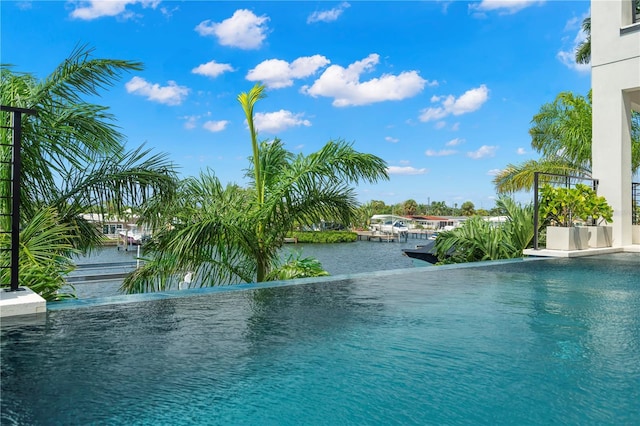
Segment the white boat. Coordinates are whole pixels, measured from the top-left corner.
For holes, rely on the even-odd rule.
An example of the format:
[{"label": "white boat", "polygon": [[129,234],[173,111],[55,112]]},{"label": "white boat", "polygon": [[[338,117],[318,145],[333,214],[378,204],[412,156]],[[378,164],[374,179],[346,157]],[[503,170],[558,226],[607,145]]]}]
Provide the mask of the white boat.
[{"label": "white boat", "polygon": [[408,229],[403,223],[396,221],[388,221],[380,225],[380,231],[385,233],[396,234],[401,234],[408,233]]}]

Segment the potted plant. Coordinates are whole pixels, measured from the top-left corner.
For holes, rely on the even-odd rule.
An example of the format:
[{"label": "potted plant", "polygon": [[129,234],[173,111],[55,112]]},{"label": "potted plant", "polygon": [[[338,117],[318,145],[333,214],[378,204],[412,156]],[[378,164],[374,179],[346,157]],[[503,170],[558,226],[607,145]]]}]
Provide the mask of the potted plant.
[{"label": "potted plant", "polygon": [[540,216],[548,225],[546,229],[546,248],[556,250],[580,250],[588,247],[588,228],[580,226],[574,226],[576,221],[584,213],[585,203],[584,187],[589,188],[580,184],[573,188],[555,187],[548,184],[542,187],[540,191]]},{"label": "potted plant", "polygon": [[583,209],[580,213],[580,218],[584,221],[587,226],[589,236],[588,239],[588,246],[592,248],[609,247],[612,245],[612,227],[606,224],[613,222],[613,210],[604,197],[600,196],[591,188],[585,185],[576,186],[582,193],[584,197]]}]

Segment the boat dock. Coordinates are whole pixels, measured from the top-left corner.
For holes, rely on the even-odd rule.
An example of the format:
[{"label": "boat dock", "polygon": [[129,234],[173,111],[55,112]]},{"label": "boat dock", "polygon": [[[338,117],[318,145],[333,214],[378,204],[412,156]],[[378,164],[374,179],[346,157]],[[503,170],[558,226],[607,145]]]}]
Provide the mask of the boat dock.
[{"label": "boat dock", "polygon": [[398,238],[398,234],[382,233],[377,232],[373,231],[356,231],[357,235],[357,239],[361,241],[395,242]]},{"label": "boat dock", "polygon": [[407,241],[409,238],[414,239],[423,239],[427,240],[434,233],[433,231],[419,230],[413,230],[401,234],[395,233],[386,233],[378,231],[356,231],[358,241],[371,241],[384,242]]}]

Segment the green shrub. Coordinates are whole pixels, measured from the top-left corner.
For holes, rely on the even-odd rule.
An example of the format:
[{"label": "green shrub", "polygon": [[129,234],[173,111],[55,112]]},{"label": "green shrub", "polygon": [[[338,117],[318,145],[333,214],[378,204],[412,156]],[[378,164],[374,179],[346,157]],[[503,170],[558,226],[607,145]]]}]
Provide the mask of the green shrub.
[{"label": "green shrub", "polygon": [[357,239],[357,233],[348,231],[311,231],[307,232],[299,231],[291,233],[288,237],[297,239],[298,243],[332,243],[355,242]]}]

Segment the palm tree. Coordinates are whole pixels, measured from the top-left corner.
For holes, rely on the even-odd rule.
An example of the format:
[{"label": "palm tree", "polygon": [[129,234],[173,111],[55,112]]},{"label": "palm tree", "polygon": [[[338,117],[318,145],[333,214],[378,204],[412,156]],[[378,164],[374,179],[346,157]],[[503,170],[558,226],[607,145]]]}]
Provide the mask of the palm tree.
[{"label": "palm tree", "polygon": [[[26,233],[28,226],[44,211],[51,211],[50,215],[60,227],[60,235],[71,248],[86,252],[100,245],[103,241],[99,230],[79,215],[92,211],[105,214],[108,206],[113,206],[116,214],[122,211],[125,205],[137,205],[156,194],[168,200],[174,192],[175,176],[171,162],[162,154],[153,155],[141,147],[130,151],[126,151],[124,137],[113,123],[114,119],[106,107],[84,101],[83,96],[95,96],[116,82],[122,72],[141,69],[141,63],[130,61],[92,58],[90,49],[80,46],[46,78],[38,80],[30,74],[14,72],[9,66],[0,66],[0,97],[2,105],[36,110],[37,116],[25,116],[22,123],[22,183],[20,196],[22,236],[21,247],[29,246],[28,238],[36,238],[37,232]],[[5,162],[11,158],[10,143],[12,134],[3,127],[0,131],[0,158]],[[69,254],[67,246],[51,245],[52,256]],[[38,283],[21,272],[20,284],[32,287]],[[9,183],[4,179],[0,187],[0,197],[10,194]],[[0,174],[6,180],[11,169],[2,167]],[[2,126],[8,125],[9,114],[2,114]],[[4,230],[9,229],[9,223],[5,221],[0,226]],[[4,203],[0,207],[3,212],[7,212],[8,204]],[[30,269],[26,266],[20,270]]]},{"label": "palm tree", "polygon": [[[568,92],[564,92],[559,94],[552,103],[545,104],[541,107],[540,112],[533,117],[532,126],[529,132],[532,138],[532,147],[541,154],[540,160],[531,160],[517,165],[509,164],[503,171],[496,175],[493,181],[498,192],[505,193],[532,189],[534,184],[534,173],[538,172],[587,177],[591,177],[591,151],[592,115],[591,92],[585,97]],[[640,114],[633,112],[632,117],[632,172],[636,173],[640,167]]]},{"label": "palm tree", "polygon": [[407,199],[402,205],[402,210],[404,214],[404,215],[411,216],[415,215],[418,209],[418,205],[416,201],[412,199]]},{"label": "palm tree", "polygon": [[195,285],[208,286],[232,283],[262,281],[283,275],[273,271],[281,264],[279,256],[286,234],[297,224],[314,224],[326,219],[348,224],[355,218],[358,205],[352,185],[362,180],[372,182],[388,178],[385,161],[375,156],[354,151],[351,144],[340,141],[330,141],[320,150],[307,156],[291,154],[280,140],[258,142],[253,119],[255,104],[264,97],[264,86],[256,85],[249,91],[238,96],[248,124],[253,154],[247,174],[251,186],[245,189],[232,185],[223,186],[212,172],[202,173],[199,178],[189,178],[182,183],[175,202],[171,205],[152,205],[143,215],[148,221],[154,221],[158,229],[165,222],[164,230],[154,235],[154,240],[145,252],[151,254],[149,262],[124,280],[122,290],[129,293],[169,289],[178,282],[180,276],[188,271],[193,273]]},{"label": "palm tree", "polygon": [[476,214],[475,208],[474,204],[470,201],[465,201],[467,202],[462,203],[460,210],[461,210],[461,214],[464,216],[472,216]]},{"label": "palm tree", "polygon": [[590,63],[591,57],[591,21],[590,17],[586,17],[582,23],[582,30],[586,35],[585,39],[577,46],[575,54],[575,61],[580,64],[586,64]]},{"label": "palm tree", "polygon": [[357,215],[355,219],[355,226],[362,229],[368,229],[371,223],[371,217],[375,214],[374,205],[375,204],[371,201],[363,204],[358,207],[357,211]]}]

